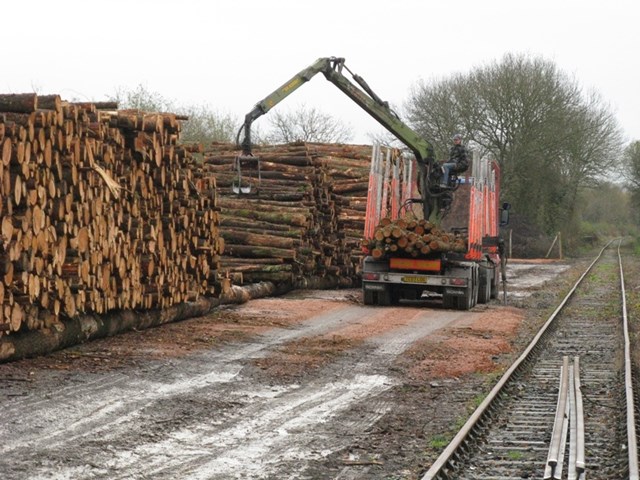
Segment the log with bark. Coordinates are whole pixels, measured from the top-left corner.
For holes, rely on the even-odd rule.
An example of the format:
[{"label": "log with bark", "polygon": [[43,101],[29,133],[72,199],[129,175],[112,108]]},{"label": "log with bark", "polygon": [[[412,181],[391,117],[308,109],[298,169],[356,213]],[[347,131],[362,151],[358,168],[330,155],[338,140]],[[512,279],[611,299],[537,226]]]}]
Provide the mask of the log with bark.
[{"label": "log with bark", "polygon": [[281,295],[293,289],[309,288],[321,289],[347,287],[351,284],[344,278],[333,276],[314,277],[309,275],[294,282],[277,282],[260,281],[241,286],[233,285],[218,297],[202,297],[195,301],[178,304],[161,310],[157,309],[142,311],[114,311],[101,315],[87,313],[53,322],[45,327],[32,331],[23,331],[16,334],[0,338],[0,363],[47,354],[61,349],[88,341],[115,335],[130,330],[140,330],[199,316],[204,316],[220,305],[241,304],[253,299],[276,295]]},{"label": "log with bark", "polygon": [[38,95],[34,93],[26,93],[24,94],[0,94],[0,112],[13,112],[28,113],[35,112],[38,107]]},{"label": "log with bark", "polygon": [[375,229],[373,238],[362,242],[363,248],[375,258],[383,258],[390,254],[417,258],[433,256],[435,254],[450,252],[463,253],[467,251],[468,239],[459,232],[454,233],[445,231],[426,220],[421,219],[417,220],[411,214],[393,221],[388,217],[383,218]]},{"label": "log with bark", "polygon": [[[64,348],[91,340],[110,336],[133,329],[140,330],[207,314],[220,305],[239,304],[255,298],[284,293],[285,289],[267,281],[244,286],[234,286],[219,297],[202,297],[193,302],[185,302],[160,310],[132,311],[113,311],[105,315],[83,314],[57,322],[36,331],[24,332],[0,338],[0,363],[46,354]],[[287,287],[292,289],[292,283]]]}]

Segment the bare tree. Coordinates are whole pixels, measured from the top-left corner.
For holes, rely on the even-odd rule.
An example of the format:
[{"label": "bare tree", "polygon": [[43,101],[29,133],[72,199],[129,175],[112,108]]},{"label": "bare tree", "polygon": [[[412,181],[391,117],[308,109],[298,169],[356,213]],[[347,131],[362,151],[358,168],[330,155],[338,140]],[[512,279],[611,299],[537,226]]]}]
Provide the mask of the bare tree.
[{"label": "bare tree", "polygon": [[118,102],[119,108],[128,109],[136,109],[149,112],[169,112],[183,115],[188,117],[189,121],[184,121],[182,125],[181,140],[188,142],[199,142],[205,144],[213,142],[230,142],[234,140],[234,136],[238,121],[228,114],[224,114],[206,105],[178,105],[175,101],[167,99],[157,92],[151,91],[141,84],[133,89],[119,88],[111,99]]},{"label": "bare tree", "polygon": [[640,191],[640,141],[633,141],[624,149],[623,155],[624,175],[631,189]]},{"label": "bare tree", "polygon": [[435,150],[436,158],[445,159],[450,147],[452,134],[465,132],[463,125],[465,121],[460,117],[461,109],[458,102],[461,97],[461,87],[465,81],[462,76],[455,76],[451,78],[428,83],[421,81],[412,89],[409,100],[405,106],[407,117],[417,131],[430,141]]},{"label": "bare tree", "polygon": [[182,140],[207,144],[213,142],[231,142],[235,140],[235,134],[238,122],[234,117],[229,114],[225,114],[205,105],[178,107],[178,112],[188,116],[189,120],[183,123],[181,135]]},{"label": "bare tree", "polygon": [[595,95],[585,98],[578,84],[558,69],[554,63],[538,57],[508,54],[499,61],[475,69],[466,75],[458,74],[449,79],[418,84],[406,106],[411,121],[421,133],[438,147],[436,151],[445,153],[444,142],[455,131],[462,133],[483,153],[488,153],[499,162],[502,170],[503,196],[513,203],[515,209],[546,230],[555,231],[573,215],[578,190],[602,175],[605,162],[614,162],[620,130],[608,107]]},{"label": "bare tree", "polygon": [[399,140],[394,134],[385,129],[381,128],[380,130],[374,132],[372,131],[367,133],[367,137],[372,144],[376,143],[382,145],[394,148],[406,149],[407,147],[404,143]]},{"label": "bare tree", "polygon": [[632,204],[634,208],[634,220],[636,223],[640,222],[640,141],[632,141],[625,149],[622,156],[624,168],[624,175],[627,182],[627,187],[630,191]]},{"label": "bare tree", "polygon": [[160,93],[152,91],[142,84],[138,84],[135,88],[131,89],[123,87],[118,87],[114,95],[109,97],[111,101],[116,101],[121,109],[136,109],[149,112],[174,112],[176,107],[174,102],[162,96]]},{"label": "bare tree", "polygon": [[271,128],[262,138],[263,143],[287,143],[299,141],[327,143],[346,143],[353,137],[352,128],[330,115],[322,112],[314,107],[308,108],[303,105],[294,111],[282,112],[272,111],[269,116]]},{"label": "bare tree", "polygon": [[[637,223],[638,218],[637,209],[633,203],[633,194],[620,185],[604,181],[595,188],[586,188],[580,193],[579,200],[584,206],[581,217],[583,224],[587,223],[585,234],[593,234],[598,237],[610,237],[632,233],[637,234]],[[631,217],[637,222],[628,222]]]}]

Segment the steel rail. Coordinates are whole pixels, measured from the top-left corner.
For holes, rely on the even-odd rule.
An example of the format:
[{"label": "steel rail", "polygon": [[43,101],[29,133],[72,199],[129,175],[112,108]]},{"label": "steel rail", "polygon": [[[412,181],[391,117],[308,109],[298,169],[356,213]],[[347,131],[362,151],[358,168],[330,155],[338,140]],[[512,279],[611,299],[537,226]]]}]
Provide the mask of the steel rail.
[{"label": "steel rail", "polygon": [[[569,456],[567,480],[580,480],[584,478],[583,474],[585,470],[584,453],[584,421],[579,369],[579,357],[575,356],[573,365],[568,368],[570,368],[569,413],[570,435]],[[560,479],[562,474],[561,468],[553,477],[554,478]]]},{"label": "steel rail", "polygon": [[576,454],[575,462],[576,478],[579,479],[584,478],[584,473],[586,468],[585,455],[585,440],[584,417],[583,401],[582,397],[579,367],[579,357],[575,357],[574,362],[574,383],[575,397],[576,419],[576,440],[575,444]]},{"label": "steel rail", "polygon": [[[609,246],[615,240],[611,240],[602,248],[596,257],[582,274],[524,351],[503,375],[486,397],[473,413],[425,474],[421,478],[421,480],[434,480],[440,475],[445,475],[448,468],[453,468],[457,453],[469,439],[471,434],[485,417],[493,403],[514,374],[530,356],[535,348],[541,340],[581,283]],[[451,478],[446,475],[440,478]]]},{"label": "steel rail", "polygon": [[578,434],[577,425],[576,385],[576,375],[575,360],[574,363],[570,368],[570,404],[569,417],[570,431],[569,454],[568,469],[567,480],[577,480],[576,464],[577,450],[577,438]]},{"label": "steel rail", "polygon": [[563,364],[561,368],[559,392],[550,446],[544,476],[544,480],[555,479],[560,479],[562,470],[562,461],[564,457],[564,448],[562,448],[566,441],[567,425],[567,405],[569,393],[569,367],[568,356],[563,356]]},{"label": "steel rail", "polygon": [[625,284],[621,257],[620,252],[620,242],[618,245],[618,256],[621,284],[623,311],[623,317],[625,369],[625,389],[627,424],[627,443],[629,470],[628,480],[640,480],[638,463],[637,442],[635,426],[635,413],[634,398],[631,363],[631,353],[628,322]]}]

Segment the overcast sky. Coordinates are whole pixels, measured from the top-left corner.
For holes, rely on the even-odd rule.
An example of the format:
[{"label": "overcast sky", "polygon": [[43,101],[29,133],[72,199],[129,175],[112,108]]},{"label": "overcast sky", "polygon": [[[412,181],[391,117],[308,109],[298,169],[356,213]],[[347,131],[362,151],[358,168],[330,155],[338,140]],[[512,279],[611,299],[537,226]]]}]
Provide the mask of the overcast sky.
[{"label": "overcast sky", "polygon": [[[432,0],[107,0],[33,0],[3,2],[1,13],[0,93],[57,93],[67,100],[98,101],[115,95],[117,88],[132,89],[139,85],[181,105],[202,104],[241,119],[254,104],[319,57],[345,57],[348,68],[364,77],[379,96],[400,108],[417,81],[444,78],[501,59],[505,53],[530,54],[550,60],[587,90],[596,90],[613,108],[628,140],[640,140],[640,3],[636,0],[459,0],[455,2]],[[367,133],[382,131],[378,124],[320,75],[276,107],[284,111],[307,105],[344,120],[356,133],[355,141],[367,142]],[[263,117],[259,128],[267,127]]]}]

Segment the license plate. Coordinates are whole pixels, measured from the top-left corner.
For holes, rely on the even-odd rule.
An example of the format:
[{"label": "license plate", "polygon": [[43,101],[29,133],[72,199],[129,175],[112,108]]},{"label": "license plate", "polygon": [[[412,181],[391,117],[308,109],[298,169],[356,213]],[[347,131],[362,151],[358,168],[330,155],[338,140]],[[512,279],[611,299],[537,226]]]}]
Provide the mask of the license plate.
[{"label": "license plate", "polygon": [[407,283],[424,283],[428,282],[426,277],[414,276],[403,276],[401,279],[402,282]]},{"label": "license plate", "polygon": [[365,290],[376,291],[383,291],[387,288],[384,284],[372,283],[364,283],[364,288]]}]

